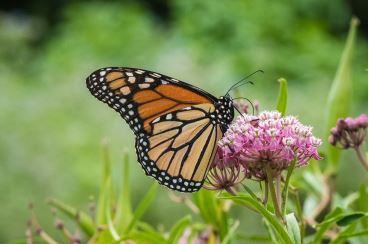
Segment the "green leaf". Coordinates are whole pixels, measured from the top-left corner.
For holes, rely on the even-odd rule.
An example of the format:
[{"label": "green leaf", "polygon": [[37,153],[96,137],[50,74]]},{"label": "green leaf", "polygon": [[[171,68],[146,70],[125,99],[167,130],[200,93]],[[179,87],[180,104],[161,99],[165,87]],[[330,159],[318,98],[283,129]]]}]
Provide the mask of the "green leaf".
[{"label": "green leaf", "polygon": [[229,221],[230,219],[227,212],[224,209],[224,207],[225,201],[222,201],[218,200],[218,208],[217,208],[219,215],[218,219],[219,225],[219,237],[221,241],[224,240],[229,232]]},{"label": "green leaf", "polygon": [[126,234],[129,234],[132,229],[134,228],[138,221],[140,219],[147,209],[155,195],[155,193],[158,187],[158,184],[154,183],[150,188],[144,197],[138,205],[138,206],[135,210],[132,218],[126,230],[125,231]]},{"label": "green leaf", "polygon": [[215,197],[213,192],[206,190],[202,189],[197,192],[193,194],[192,195],[194,202],[198,208],[201,216],[205,222],[211,224],[215,227],[218,225],[217,216],[218,215],[216,198]]},{"label": "green leaf", "polygon": [[286,216],[287,229],[290,236],[293,241],[294,244],[301,244],[301,239],[299,225],[295,217],[294,213],[291,213],[287,215]]},{"label": "green leaf", "polygon": [[[360,186],[359,191],[358,207],[358,211],[359,210],[363,212],[368,212],[368,197],[367,186],[364,184]],[[363,228],[367,229],[368,227],[368,218],[365,218],[361,220],[361,225],[362,223]]]},{"label": "green leaf", "polygon": [[112,217],[112,212],[111,193],[112,188],[111,185],[111,180],[107,180],[106,183],[105,193],[106,205],[106,213],[105,215],[107,219],[106,220],[108,228],[109,231],[112,238],[117,241],[118,239],[119,241],[120,237],[114,225]]},{"label": "green leaf", "polygon": [[177,243],[187,226],[188,227],[190,225],[191,221],[191,216],[185,216],[185,217],[178,221],[172,228],[169,234],[167,241],[168,244]]},{"label": "green leaf", "polygon": [[306,216],[310,216],[310,215],[315,208],[318,204],[318,198],[313,195],[308,195],[305,200],[303,204],[303,215]]},{"label": "green leaf", "polygon": [[[329,216],[325,218],[324,221],[316,225],[317,228],[319,228],[327,224],[337,223],[337,225],[340,221],[340,226],[345,226],[365,216],[367,216],[367,213],[361,212],[357,212],[346,214],[341,212],[344,211],[340,208],[336,208],[333,212],[334,214],[330,215],[332,214],[326,215]],[[340,209],[337,211],[336,213],[336,209]]]},{"label": "green leaf", "polygon": [[109,157],[108,145],[107,140],[104,140],[102,144],[103,164],[103,176],[102,176],[97,207],[96,215],[97,223],[98,225],[102,225],[106,223],[106,203],[107,199],[106,194],[106,188],[107,180],[108,182],[111,178],[110,158]]},{"label": "green leaf", "polygon": [[236,230],[238,227],[240,223],[239,220],[236,220],[234,224],[232,225],[227,234],[222,241],[221,244],[225,244],[229,243],[229,242],[234,235]]},{"label": "green leaf", "polygon": [[286,204],[288,200],[288,192],[290,180],[290,178],[295,167],[296,163],[296,159],[294,159],[289,166],[287,172],[286,178],[283,189],[282,194],[282,214],[284,217],[286,210]]},{"label": "green leaf", "polygon": [[118,241],[114,243],[122,243],[122,241],[127,240],[131,240],[137,243],[144,243],[157,244],[161,244],[165,243],[165,239],[160,236],[156,235],[152,235],[151,233],[141,232],[136,231],[132,231],[130,234],[123,237]]},{"label": "green leaf", "polygon": [[276,236],[275,230],[268,221],[264,218],[262,219],[265,226],[266,227],[269,234],[270,240],[271,238],[272,243],[276,243],[280,242],[278,240],[277,234]]},{"label": "green leaf", "polygon": [[[47,203],[56,208],[68,216],[73,220],[76,221],[82,230],[86,235],[86,236],[90,237],[94,235],[95,231],[94,223],[91,217],[87,214],[82,211],[77,210],[77,209],[58,200],[54,199],[49,199]],[[78,220],[77,222],[77,218],[78,216]]]},{"label": "green leaf", "polygon": [[[304,238],[305,228],[304,218],[301,207],[302,207],[301,204],[299,195],[299,191],[296,189],[292,191],[292,193],[293,201],[295,206],[296,212],[296,216],[299,221],[300,232],[300,236],[303,238]],[[303,244],[303,241],[302,242]]]},{"label": "green leaf", "polygon": [[[357,18],[352,18],[349,33],[346,42],[335,77],[331,86],[330,91],[328,95],[326,124],[325,129],[326,133],[325,138],[328,138],[330,129],[335,126],[336,122],[338,118],[347,116],[351,105],[352,95],[352,78],[351,76],[352,60],[357,29],[359,22]],[[340,154],[340,150],[326,142],[327,148],[327,157],[329,164],[330,170],[334,170],[337,166],[339,159]]]},{"label": "green leaf", "polygon": [[122,188],[118,198],[116,220],[118,232],[123,233],[132,219],[133,214],[130,200],[129,183],[129,156],[127,151],[125,151],[122,166],[122,181],[121,186]]},{"label": "green leaf", "polygon": [[146,223],[139,221],[138,221],[136,225],[139,230],[144,232],[147,233],[152,234],[150,235],[156,236],[157,239],[162,238],[164,243],[165,241],[165,240],[163,236],[160,232],[156,230],[150,225]]},{"label": "green leaf", "polygon": [[318,176],[308,171],[305,171],[303,175],[304,182],[312,191],[310,192],[315,193],[316,196],[319,197],[323,194],[322,184],[321,179],[318,178]]},{"label": "green leaf", "polygon": [[218,231],[219,237],[222,241],[228,232],[228,218],[227,214],[223,209],[222,202],[216,198],[214,192],[202,189],[201,190],[193,194],[192,195],[194,202],[198,208],[200,212],[200,214],[203,219],[205,223],[211,224],[214,229]]},{"label": "green leaf", "polygon": [[93,243],[101,244],[110,243],[114,243],[115,241],[110,232],[108,229],[104,229],[104,230],[98,232],[97,236],[96,237],[96,238]]},{"label": "green leaf", "polygon": [[368,234],[368,230],[366,229],[364,230],[356,231],[352,230],[348,231],[343,231],[339,233],[338,234],[335,239],[330,242],[330,244],[335,244],[342,243],[349,238],[354,237],[365,236],[365,238]]},{"label": "green leaf", "polygon": [[236,240],[239,240],[246,241],[246,243],[264,242],[268,242],[269,243],[271,242],[271,238],[267,236],[261,235],[249,235],[237,234],[236,236]]},{"label": "green leaf", "polygon": [[285,115],[287,104],[287,81],[283,78],[279,78],[278,81],[280,83],[280,87],[278,96],[277,100],[277,104],[276,108],[282,115],[283,116]]},{"label": "green leaf", "polygon": [[330,227],[334,222],[338,216],[342,214],[343,210],[340,208],[335,208],[335,209],[326,215],[323,222],[322,222],[316,226],[317,230],[317,231],[314,236],[312,243],[320,243],[321,240],[324,234]]},{"label": "green leaf", "polygon": [[266,209],[264,207],[261,203],[254,199],[250,196],[241,194],[236,196],[231,196],[228,194],[222,194],[222,199],[230,199],[237,204],[250,207],[253,208],[259,212],[273,227],[283,243],[293,243],[291,239],[290,238],[288,233],[284,227],[275,217],[275,216]]},{"label": "green leaf", "polygon": [[316,225],[317,231],[314,238],[314,243],[316,240],[316,242],[320,241],[324,233],[334,224],[336,224],[340,226],[346,226],[351,224],[365,216],[367,216],[367,213],[363,212],[345,213],[344,214],[342,208],[335,208],[334,210],[327,215],[326,216],[322,222]]},{"label": "green leaf", "polygon": [[260,200],[259,199],[256,195],[252,190],[252,189],[247,186],[246,184],[242,183],[241,184],[246,191],[256,200]]},{"label": "green leaf", "polygon": [[344,216],[339,220],[337,221],[337,225],[340,226],[346,226],[365,216],[368,216],[364,213],[351,213],[353,214],[349,214]]}]

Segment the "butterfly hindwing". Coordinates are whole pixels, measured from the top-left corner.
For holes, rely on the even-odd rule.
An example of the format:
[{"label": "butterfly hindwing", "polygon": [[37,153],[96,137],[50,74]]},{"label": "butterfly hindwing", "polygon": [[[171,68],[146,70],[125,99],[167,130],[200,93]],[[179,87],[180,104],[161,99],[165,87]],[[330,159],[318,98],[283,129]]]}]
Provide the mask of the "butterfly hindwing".
[{"label": "butterfly hindwing", "polygon": [[159,183],[177,191],[190,192],[196,191],[201,187],[210,164],[214,158],[216,144],[223,134],[217,115],[219,112],[216,106],[218,99],[203,90],[173,78],[153,72],[140,69],[111,67],[98,70],[92,73],[86,80],[87,87],[94,96],[118,112],[127,123],[136,135],[136,151],[138,159],[146,174],[155,178]]},{"label": "butterfly hindwing", "polygon": [[136,140],[136,149],[139,160],[147,175],[153,176],[161,183],[172,189],[185,192],[197,191],[203,183],[208,168],[214,157],[216,142],[221,138],[222,134],[219,126],[212,122],[207,112],[215,109],[212,104],[204,104],[188,107],[178,111],[167,114],[158,118],[151,123],[153,130],[150,135],[146,134],[139,136]]}]

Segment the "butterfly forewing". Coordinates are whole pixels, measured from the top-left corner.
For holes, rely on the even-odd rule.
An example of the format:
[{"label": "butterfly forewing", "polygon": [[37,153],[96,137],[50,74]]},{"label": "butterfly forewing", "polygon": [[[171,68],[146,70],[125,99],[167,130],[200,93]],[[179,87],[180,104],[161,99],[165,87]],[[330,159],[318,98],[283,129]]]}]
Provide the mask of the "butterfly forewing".
[{"label": "butterfly forewing", "polygon": [[223,134],[218,121],[216,104],[218,100],[211,95],[196,87],[167,76],[146,70],[130,68],[105,68],[96,71],[89,76],[86,81],[88,89],[97,98],[118,112],[127,123],[136,135],[136,150],[138,159],[146,174],[152,176],[160,183],[174,190],[186,192],[197,191],[201,186],[210,164],[214,158],[216,144]]}]

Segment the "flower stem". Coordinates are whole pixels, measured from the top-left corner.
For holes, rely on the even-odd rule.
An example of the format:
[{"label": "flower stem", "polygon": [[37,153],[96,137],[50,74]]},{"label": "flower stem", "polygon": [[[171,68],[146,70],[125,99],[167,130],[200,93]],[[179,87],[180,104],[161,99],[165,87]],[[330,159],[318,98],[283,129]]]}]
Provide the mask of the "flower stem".
[{"label": "flower stem", "polygon": [[268,186],[268,180],[266,180],[264,186],[264,194],[263,205],[266,206],[268,202],[268,195],[269,191]]},{"label": "flower stem", "polygon": [[354,149],[358,158],[359,161],[366,170],[367,172],[368,170],[368,164],[366,160],[363,155],[358,146],[356,147],[354,147]]},{"label": "flower stem", "polygon": [[273,203],[276,216],[284,223],[285,223],[284,217],[283,217],[281,213],[280,204],[278,203],[278,199],[277,197],[275,188],[273,182],[273,178],[272,171],[269,165],[268,165],[265,167],[266,171],[268,184]]},{"label": "flower stem", "polygon": [[231,188],[233,187],[226,187],[225,190],[229,193],[234,196],[236,195],[235,191]]},{"label": "flower stem", "polygon": [[281,206],[282,199],[281,196],[281,176],[279,173],[276,177],[276,195],[278,204],[278,208],[281,210],[282,209]]}]

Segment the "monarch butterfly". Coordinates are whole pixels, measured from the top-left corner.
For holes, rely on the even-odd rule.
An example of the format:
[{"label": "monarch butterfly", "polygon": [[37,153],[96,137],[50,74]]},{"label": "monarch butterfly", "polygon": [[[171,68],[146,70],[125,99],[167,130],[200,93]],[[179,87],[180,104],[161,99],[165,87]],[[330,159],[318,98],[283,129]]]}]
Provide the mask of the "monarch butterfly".
[{"label": "monarch butterfly", "polygon": [[219,99],[199,88],[162,74],[141,69],[120,67],[110,67],[97,70],[87,77],[86,81],[87,87],[93,96],[105,103],[119,113],[133,131],[136,137],[135,146],[138,160],[147,175],[154,177],[159,183],[171,189],[183,192],[194,192],[200,189],[215,155],[216,145],[227,129],[234,116],[234,108],[232,100],[228,93],[237,83],[229,90],[225,96],[221,96]]}]

